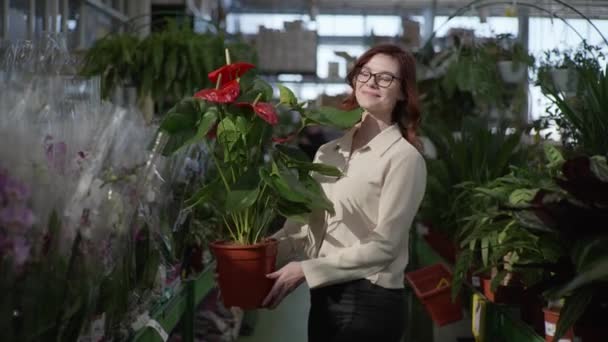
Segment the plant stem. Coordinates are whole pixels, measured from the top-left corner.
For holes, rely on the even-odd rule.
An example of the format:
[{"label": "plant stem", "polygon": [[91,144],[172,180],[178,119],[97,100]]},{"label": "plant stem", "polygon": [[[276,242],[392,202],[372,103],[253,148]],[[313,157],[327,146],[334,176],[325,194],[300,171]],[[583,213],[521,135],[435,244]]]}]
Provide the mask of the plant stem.
[{"label": "plant stem", "polygon": [[209,150],[217,169],[219,174],[222,179],[224,184],[227,191],[230,192],[231,190],[225,177],[222,171],[216,156],[213,150],[211,150],[210,146],[207,140],[204,140],[207,148]]}]

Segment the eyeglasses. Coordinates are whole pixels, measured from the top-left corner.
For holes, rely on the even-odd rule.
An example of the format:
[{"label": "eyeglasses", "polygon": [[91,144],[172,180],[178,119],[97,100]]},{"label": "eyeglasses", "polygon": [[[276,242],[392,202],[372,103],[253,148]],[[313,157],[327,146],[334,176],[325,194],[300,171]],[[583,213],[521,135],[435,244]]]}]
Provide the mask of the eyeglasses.
[{"label": "eyeglasses", "polygon": [[364,83],[368,82],[373,75],[374,81],[379,87],[386,88],[390,87],[394,79],[402,80],[400,78],[393,75],[389,73],[384,72],[380,73],[372,73],[368,70],[363,69],[358,72],[357,77],[357,81]]}]

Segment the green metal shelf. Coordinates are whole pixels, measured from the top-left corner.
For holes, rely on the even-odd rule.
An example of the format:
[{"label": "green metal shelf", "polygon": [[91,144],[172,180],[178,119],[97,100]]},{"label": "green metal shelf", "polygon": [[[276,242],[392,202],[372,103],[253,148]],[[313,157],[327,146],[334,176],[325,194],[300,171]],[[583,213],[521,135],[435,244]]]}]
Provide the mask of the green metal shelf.
[{"label": "green metal shelf", "polygon": [[[545,342],[544,337],[539,336],[533,329],[519,318],[515,307],[490,302],[483,294],[468,284],[463,291],[463,304],[468,313],[471,314],[471,302],[473,294],[479,295],[487,302],[486,306],[483,341],[504,342]],[[413,257],[417,266],[421,267],[431,265],[437,263],[442,263],[449,267],[453,267],[450,263],[445,261],[422,237],[417,234],[412,234],[413,239],[412,244]]]},{"label": "green metal shelf", "polygon": [[[163,305],[151,313],[150,317],[158,322],[168,334],[182,321],[183,342],[192,342],[194,339],[194,313],[197,306],[215,285],[213,274],[214,264],[210,264],[197,278],[185,281],[180,292]],[[137,332],[131,341],[136,342],[152,342],[163,341],[154,329],[150,327],[144,327]]]}]

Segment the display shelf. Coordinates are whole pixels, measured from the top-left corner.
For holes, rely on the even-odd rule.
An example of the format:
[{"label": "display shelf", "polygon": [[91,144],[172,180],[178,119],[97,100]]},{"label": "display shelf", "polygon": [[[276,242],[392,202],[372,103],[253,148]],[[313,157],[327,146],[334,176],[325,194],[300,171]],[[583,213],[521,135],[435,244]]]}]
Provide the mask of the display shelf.
[{"label": "display shelf", "polygon": [[[182,341],[187,342],[192,342],[194,339],[193,327],[194,319],[194,311],[197,306],[216,284],[213,277],[214,264],[210,264],[199,276],[193,279],[184,281],[181,291],[163,305],[151,313],[150,317],[154,320],[158,322],[165,332],[170,333],[177,325],[181,321],[183,322],[182,327]],[[147,326],[138,331],[132,339],[133,342],[153,342],[162,341],[161,337],[156,330]]]},{"label": "display shelf", "polygon": [[[485,310],[483,322],[483,327],[479,330],[482,332],[477,341],[510,342],[540,342],[544,341],[544,337],[539,336],[531,327],[519,318],[519,311],[517,307],[506,305],[493,303],[486,299],[482,293],[478,291],[469,284],[465,284],[462,295],[463,303],[467,312],[471,315],[471,302],[474,294],[482,298]],[[421,267],[431,265],[437,263],[443,263],[449,267],[453,266],[439,255],[419,234],[415,233],[413,236],[412,246],[413,256],[417,267]]]}]

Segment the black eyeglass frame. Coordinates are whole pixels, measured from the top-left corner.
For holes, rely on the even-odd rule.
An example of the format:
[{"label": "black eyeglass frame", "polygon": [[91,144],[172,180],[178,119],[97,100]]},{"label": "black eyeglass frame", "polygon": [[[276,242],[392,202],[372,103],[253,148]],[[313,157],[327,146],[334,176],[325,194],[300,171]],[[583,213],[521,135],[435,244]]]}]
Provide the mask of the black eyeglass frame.
[{"label": "black eyeglass frame", "polygon": [[[390,73],[385,72],[373,73],[370,71],[362,69],[360,69],[356,74],[356,80],[363,83],[367,83],[373,76],[374,82],[375,84],[382,88],[389,88],[393,83],[395,79],[400,80],[401,82],[402,78],[395,76]],[[388,85],[384,86],[379,84],[377,76],[379,75],[384,75],[391,76],[391,80]],[[360,79],[361,73],[364,72],[369,73],[369,77],[368,77],[364,80]]]}]

